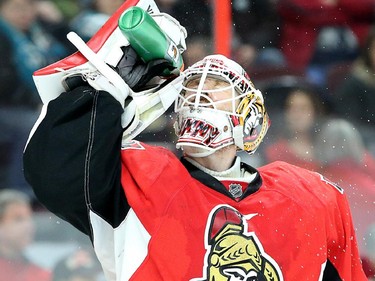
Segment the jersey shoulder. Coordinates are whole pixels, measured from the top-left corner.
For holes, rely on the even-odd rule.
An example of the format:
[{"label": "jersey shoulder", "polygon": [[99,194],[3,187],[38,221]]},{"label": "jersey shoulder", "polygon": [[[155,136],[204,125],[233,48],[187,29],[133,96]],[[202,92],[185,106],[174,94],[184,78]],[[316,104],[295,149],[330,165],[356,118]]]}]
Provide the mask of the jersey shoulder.
[{"label": "jersey shoulder", "polygon": [[145,184],[152,184],[157,180],[161,180],[164,178],[169,179],[178,178],[182,179],[183,175],[188,175],[188,173],[176,155],[168,149],[161,146],[155,146],[134,140],[122,143],[121,152],[121,158],[124,169],[136,179],[139,178]]},{"label": "jersey shoulder", "polygon": [[272,189],[276,191],[285,193],[293,197],[297,200],[311,200],[311,198],[319,198],[319,200],[324,201],[337,200],[337,197],[343,196],[344,191],[340,186],[321,175],[320,173],[302,168],[282,161],[275,161],[258,169],[262,178],[264,187],[267,189]]}]

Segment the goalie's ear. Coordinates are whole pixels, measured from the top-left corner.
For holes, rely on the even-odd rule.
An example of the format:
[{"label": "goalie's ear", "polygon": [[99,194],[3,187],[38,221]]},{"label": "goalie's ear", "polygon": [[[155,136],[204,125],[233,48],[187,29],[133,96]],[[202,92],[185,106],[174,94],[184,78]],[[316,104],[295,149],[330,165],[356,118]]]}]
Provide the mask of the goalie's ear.
[{"label": "goalie's ear", "polygon": [[171,64],[168,60],[164,59],[158,59],[154,60],[144,63],[142,59],[138,56],[134,49],[130,46],[122,47],[123,55],[115,69],[133,91],[137,92],[143,90],[148,82],[153,78],[157,76],[161,76],[166,69],[178,76],[179,70]]}]

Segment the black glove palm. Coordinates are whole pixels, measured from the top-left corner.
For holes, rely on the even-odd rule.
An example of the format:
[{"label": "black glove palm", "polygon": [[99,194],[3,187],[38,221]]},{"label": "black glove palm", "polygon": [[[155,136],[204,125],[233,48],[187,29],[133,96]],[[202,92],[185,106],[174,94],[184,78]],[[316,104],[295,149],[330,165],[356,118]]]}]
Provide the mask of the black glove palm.
[{"label": "black glove palm", "polygon": [[144,87],[153,77],[162,75],[163,71],[167,69],[171,71],[175,70],[176,68],[172,66],[170,62],[165,59],[159,59],[153,60],[145,64],[130,45],[122,48],[124,54],[116,67],[116,70],[119,74],[129,86],[133,91],[138,91]]}]

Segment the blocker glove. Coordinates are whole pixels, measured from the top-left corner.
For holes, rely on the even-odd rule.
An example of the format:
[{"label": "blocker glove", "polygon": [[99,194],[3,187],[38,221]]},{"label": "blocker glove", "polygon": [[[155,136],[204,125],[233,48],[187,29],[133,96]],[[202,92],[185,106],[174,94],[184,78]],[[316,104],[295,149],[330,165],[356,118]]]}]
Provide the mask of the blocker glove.
[{"label": "blocker glove", "polygon": [[124,80],[132,90],[136,92],[144,88],[147,83],[153,78],[157,76],[162,76],[163,71],[167,69],[173,73],[178,74],[179,70],[171,64],[168,60],[164,59],[158,59],[150,61],[146,63],[140,58],[133,48],[129,45],[121,48],[123,52],[123,55],[115,69],[117,72]]},{"label": "blocker glove", "polygon": [[[179,74],[179,70],[171,64],[168,60],[164,59],[158,59],[150,61],[146,63],[139,57],[133,48],[129,45],[121,48],[123,52],[123,55],[116,67],[111,66],[121,77],[132,90],[136,92],[141,90],[151,79],[157,76],[161,76],[164,70],[168,69],[171,72],[177,75]],[[87,80],[84,73],[77,73],[71,74],[64,78],[63,83],[65,90],[72,90],[77,87],[87,84]]]}]

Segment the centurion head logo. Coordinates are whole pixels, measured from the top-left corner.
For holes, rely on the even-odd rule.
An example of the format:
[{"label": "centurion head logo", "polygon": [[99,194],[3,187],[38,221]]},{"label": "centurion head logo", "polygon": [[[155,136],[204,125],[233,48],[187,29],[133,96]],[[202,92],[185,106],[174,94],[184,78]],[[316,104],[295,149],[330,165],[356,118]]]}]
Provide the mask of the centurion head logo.
[{"label": "centurion head logo", "polygon": [[[254,233],[248,233],[246,218],[232,207],[225,205],[221,205],[212,210],[206,228],[206,247],[207,251],[206,255],[205,266],[203,270],[203,278],[190,279],[193,281],[272,281],[283,281],[283,277],[280,268],[274,260],[264,252],[262,245]],[[257,214],[249,216],[252,217]]]}]

